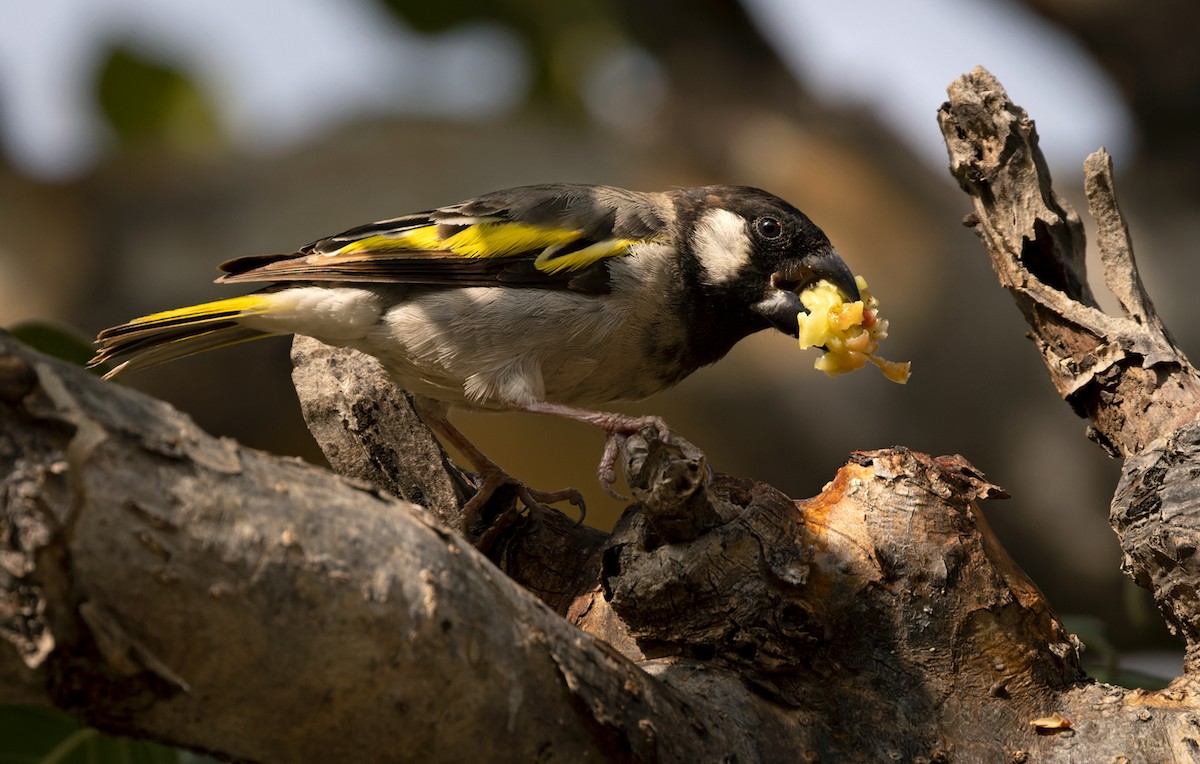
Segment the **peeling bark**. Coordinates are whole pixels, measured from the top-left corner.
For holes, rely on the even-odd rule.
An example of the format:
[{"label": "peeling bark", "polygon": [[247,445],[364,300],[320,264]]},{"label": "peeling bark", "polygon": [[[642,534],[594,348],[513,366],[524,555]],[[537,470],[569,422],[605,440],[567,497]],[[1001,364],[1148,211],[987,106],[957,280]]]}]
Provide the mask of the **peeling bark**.
[{"label": "peeling bark", "polygon": [[1194,418],[1200,407],[1196,373],[1162,326],[1140,281],[1126,227],[1115,200],[1111,161],[1103,149],[1090,156],[1085,167],[1088,204],[1097,222],[1105,281],[1124,307],[1125,316],[1109,316],[1100,310],[1087,283],[1084,260],[1086,241],[1080,220],[1070,205],[1053,191],[1033,121],[1009,99],[1000,83],[980,68],[949,86],[950,100],[940,109],[939,118],[949,151],[951,172],[974,202],[975,212],[965,221],[979,234],[1002,286],[1008,289],[1028,322],[1048,372],[1060,394],[1080,415],[1091,419],[1096,439],[1124,457],[1135,453]]},{"label": "peeling bark", "polygon": [[1200,409],[1200,379],[1157,315],[1140,278],[1127,225],[1117,204],[1110,156],[1101,148],[1084,165],[1084,186],[1090,213],[1097,223],[1104,282],[1121,304],[1121,317],[1100,312],[1087,286],[1083,263],[1085,242],[1077,214],[1053,192],[1032,121],[989,73],[979,67],[952,84],[938,117],[949,149],[951,171],[976,206],[967,222],[979,235],[1002,285],[1007,288],[1029,323],[1033,339],[1060,394],[1080,416],[1090,419],[1089,436],[1112,455],[1126,460],[1111,508],[1111,520],[1124,552],[1122,567],[1138,584],[1150,590],[1169,627],[1187,640],[1185,671],[1165,692],[1132,691],[1098,684],[1081,684],[1060,696],[1063,715],[1072,720],[1072,731],[1037,749],[1049,760],[1080,761],[1121,760],[1200,760],[1200,712],[1194,675],[1200,634],[1195,553],[1200,532],[1192,509],[1198,465],[1196,416]]}]

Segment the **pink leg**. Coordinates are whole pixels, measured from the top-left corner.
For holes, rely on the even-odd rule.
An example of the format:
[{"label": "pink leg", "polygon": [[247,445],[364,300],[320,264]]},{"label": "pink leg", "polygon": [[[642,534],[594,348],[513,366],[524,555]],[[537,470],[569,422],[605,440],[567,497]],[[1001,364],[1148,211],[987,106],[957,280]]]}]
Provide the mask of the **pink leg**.
[{"label": "pink leg", "polygon": [[607,493],[620,500],[628,500],[612,487],[615,477],[615,464],[621,437],[633,434],[648,426],[655,427],[662,439],[667,437],[669,429],[664,420],[655,416],[633,416],[610,412],[593,411],[549,402],[536,402],[520,406],[520,410],[563,417],[601,428],[607,435],[604,451],[598,467],[598,480]]},{"label": "pink leg", "polygon": [[[482,481],[475,494],[463,507],[463,529],[469,534],[474,532],[480,512],[497,490],[506,485],[514,486],[517,496],[525,507],[532,511],[546,510],[546,505],[568,500],[580,510],[580,523],[587,512],[580,492],[572,488],[551,492],[537,490],[524,485],[485,455],[458,430],[447,418],[445,406],[429,399],[414,397],[414,402],[421,419],[448,444],[459,450],[479,474]],[[484,535],[478,543],[482,547],[489,545],[496,535],[517,518],[513,517],[499,519]]]}]

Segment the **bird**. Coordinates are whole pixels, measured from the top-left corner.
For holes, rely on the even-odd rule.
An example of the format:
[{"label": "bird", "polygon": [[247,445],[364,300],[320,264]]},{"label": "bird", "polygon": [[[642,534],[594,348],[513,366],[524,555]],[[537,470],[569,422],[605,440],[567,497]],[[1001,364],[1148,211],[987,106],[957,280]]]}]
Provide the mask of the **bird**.
[{"label": "bird", "polygon": [[715,185],[645,192],[604,185],[556,183],[502,189],[453,204],[354,227],[287,253],[245,256],[222,262],[216,283],[257,285],[249,294],[151,314],[99,332],[93,366],[115,363],[106,379],[201,352],[273,335],[299,334],[375,356],[395,383],[412,395],[415,410],[428,427],[465,457],[480,477],[476,492],[462,508],[463,517],[474,519],[495,492],[508,484],[529,512],[566,500],[584,509],[582,495],[574,489],[551,492],[527,487],[472,444],[448,419],[451,409],[528,412],[562,417],[597,427],[607,436],[596,474],[602,487],[615,496],[615,464],[621,438],[650,425],[665,434],[668,428],[661,418],[604,411],[613,402],[638,400],[671,387],[699,369],[722,359],[740,339],[764,329],[797,337],[802,292],[824,279],[853,301],[860,298],[854,275],[823,231],[796,207],[771,193],[749,186]]}]

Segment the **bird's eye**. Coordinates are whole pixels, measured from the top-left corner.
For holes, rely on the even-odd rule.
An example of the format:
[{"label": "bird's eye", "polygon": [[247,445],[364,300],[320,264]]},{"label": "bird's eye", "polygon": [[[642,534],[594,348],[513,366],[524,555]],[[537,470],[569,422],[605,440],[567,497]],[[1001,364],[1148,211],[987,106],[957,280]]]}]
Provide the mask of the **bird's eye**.
[{"label": "bird's eye", "polygon": [[769,239],[775,239],[782,235],[783,231],[783,225],[777,218],[766,216],[757,219],[755,222],[755,228],[758,234],[764,238]]}]

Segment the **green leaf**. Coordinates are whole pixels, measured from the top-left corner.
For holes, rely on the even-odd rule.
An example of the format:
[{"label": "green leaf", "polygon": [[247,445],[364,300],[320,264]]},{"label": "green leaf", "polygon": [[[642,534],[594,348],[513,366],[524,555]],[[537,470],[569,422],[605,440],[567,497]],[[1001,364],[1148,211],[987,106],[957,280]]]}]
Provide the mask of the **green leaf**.
[{"label": "green leaf", "polygon": [[218,121],[212,104],[184,73],[165,64],[147,59],[126,48],[118,47],[113,50],[100,68],[97,84],[97,101],[101,112],[120,142],[127,146],[146,144],[178,148],[214,143],[219,137]]},{"label": "green leaf", "polygon": [[214,760],[150,742],[107,736],[92,728],[82,726],[70,716],[52,709],[38,707],[0,706],[0,764],[198,764]]},{"label": "green leaf", "polygon": [[80,366],[86,365],[96,351],[92,342],[68,327],[44,321],[24,321],[11,326],[8,330],[16,339],[40,352]]}]

